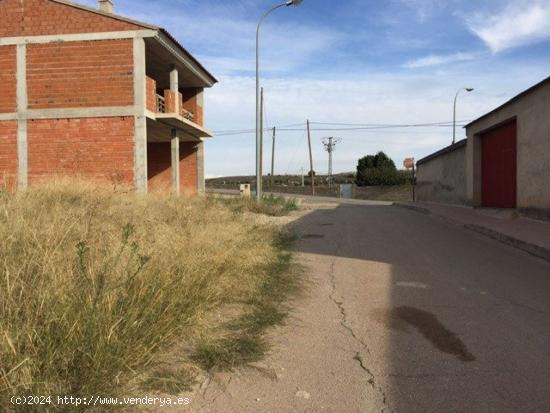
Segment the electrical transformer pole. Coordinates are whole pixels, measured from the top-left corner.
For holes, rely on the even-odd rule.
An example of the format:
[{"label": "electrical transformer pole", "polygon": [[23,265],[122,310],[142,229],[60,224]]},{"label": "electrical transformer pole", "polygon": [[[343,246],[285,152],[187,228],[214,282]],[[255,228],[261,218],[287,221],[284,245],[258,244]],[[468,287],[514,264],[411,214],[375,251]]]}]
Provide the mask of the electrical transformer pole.
[{"label": "electrical transformer pole", "polygon": [[329,154],[328,173],[328,182],[329,188],[332,188],[333,182],[333,167],[332,154],[335,149],[336,144],[342,141],[340,140],[342,139],[332,137],[328,137],[323,139],[323,143],[325,147],[325,149],[328,153]]}]

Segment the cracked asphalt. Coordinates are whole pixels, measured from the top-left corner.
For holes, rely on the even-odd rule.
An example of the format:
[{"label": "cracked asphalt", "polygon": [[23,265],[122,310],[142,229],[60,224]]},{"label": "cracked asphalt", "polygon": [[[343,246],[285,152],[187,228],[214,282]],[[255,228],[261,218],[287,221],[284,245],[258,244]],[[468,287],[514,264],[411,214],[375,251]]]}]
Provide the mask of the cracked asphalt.
[{"label": "cracked asphalt", "polygon": [[302,238],[296,247],[297,259],[306,267],[307,277],[305,293],[294,301],[292,314],[285,325],[272,330],[268,338],[273,343],[272,352],[265,361],[230,374],[218,374],[203,384],[190,406],[194,411],[213,412],[550,412],[550,263],[480,235],[429,216],[390,206],[316,205],[292,223]]}]

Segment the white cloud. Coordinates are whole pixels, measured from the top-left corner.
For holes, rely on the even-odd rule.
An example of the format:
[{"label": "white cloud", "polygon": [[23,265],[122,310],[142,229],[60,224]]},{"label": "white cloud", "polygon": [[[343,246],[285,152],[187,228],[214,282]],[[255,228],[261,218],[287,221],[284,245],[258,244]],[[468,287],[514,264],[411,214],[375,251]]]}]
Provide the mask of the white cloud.
[{"label": "white cloud", "polygon": [[[474,70],[465,72],[453,67],[442,73],[410,72],[389,73],[385,72],[351,73],[330,79],[325,78],[291,77],[264,80],[266,98],[267,126],[294,124],[301,124],[300,131],[278,131],[276,151],[276,173],[297,173],[301,167],[307,168],[309,160],[305,130],[305,119],[321,122],[407,124],[452,121],[452,101],[459,85],[472,85],[477,91],[461,97],[458,109],[459,120],[473,119],[482,115],[547,75],[546,64],[534,66],[527,73],[521,65],[513,66],[499,64],[489,66],[481,64]],[[354,170],[358,156],[384,149],[397,163],[410,156],[420,158],[450,143],[452,132],[449,127],[423,128],[334,131],[312,131],[314,169],[325,173],[327,166],[327,155],[322,146],[321,139],[332,134],[343,139],[334,155],[334,168],[338,171]],[[206,94],[206,125],[213,130],[252,130],[254,126],[254,78],[250,76],[222,76],[218,85]],[[206,167],[208,175],[217,176],[251,174],[254,170],[254,132],[245,135],[217,136],[206,144]],[[269,166],[271,137],[267,135],[265,149],[265,171]],[[463,129],[458,129],[459,137],[464,135]],[[321,125],[313,125],[315,130]]]},{"label": "white cloud", "polygon": [[[185,47],[203,63],[216,77],[231,73],[253,72],[255,68],[255,47],[257,20],[258,0],[233,0],[229,1],[209,0],[171,0],[159,1],[163,13],[152,13],[152,2],[141,0],[115,0],[117,12],[132,18],[164,27]],[[272,72],[276,73],[293,71],[318,58],[344,39],[338,30],[312,24],[306,24],[298,19],[294,14],[283,10],[266,20],[262,27],[261,40],[261,48],[262,70],[266,73]],[[97,0],[76,0],[93,7],[97,4]]]},{"label": "white cloud", "polygon": [[550,39],[550,2],[537,0],[533,1],[525,1],[516,1],[509,3],[507,7],[499,13],[494,15],[479,14],[468,20],[468,25],[470,30],[486,43],[487,46],[495,53],[499,52],[506,49],[513,48],[541,41],[546,39]]},{"label": "white cloud", "polygon": [[431,55],[410,61],[404,64],[403,67],[408,68],[420,68],[453,63],[464,61],[474,60],[480,56],[475,53],[458,52],[458,53],[443,55]]},{"label": "white cloud", "polygon": [[438,0],[401,0],[401,3],[407,7],[416,14],[417,19],[421,22],[424,22],[430,19],[440,9],[445,6],[445,2],[442,2]]}]

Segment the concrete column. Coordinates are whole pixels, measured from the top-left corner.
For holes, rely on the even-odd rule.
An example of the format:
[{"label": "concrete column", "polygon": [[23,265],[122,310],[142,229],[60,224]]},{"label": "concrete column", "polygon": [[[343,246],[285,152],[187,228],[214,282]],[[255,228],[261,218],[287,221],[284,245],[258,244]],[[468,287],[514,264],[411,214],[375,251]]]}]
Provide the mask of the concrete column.
[{"label": "concrete column", "polygon": [[474,134],[473,139],[473,182],[472,180],[473,193],[472,202],[473,206],[482,206],[482,141],[480,136]]},{"label": "concrete column", "polygon": [[196,99],[197,105],[203,108],[204,110],[204,90],[202,89],[200,89],[197,94]]},{"label": "concrete column", "polygon": [[28,108],[27,82],[26,69],[26,44],[18,44],[16,51],[16,66],[17,70],[16,79],[17,117],[18,119],[17,142],[18,165],[17,186],[18,190],[25,190],[28,186],[28,122],[26,116],[26,112]]},{"label": "concrete column", "polygon": [[134,52],[134,99],[135,113],[134,120],[135,124],[134,141],[134,184],[137,191],[146,193],[148,180],[147,163],[147,129],[146,106],[146,79],[145,56],[145,43],[143,38],[135,38],[133,46]]},{"label": "concrete column", "polygon": [[171,146],[171,164],[172,186],[172,192],[176,195],[180,195],[180,141],[178,132],[176,129],[172,129]]},{"label": "concrete column", "polygon": [[180,114],[179,89],[179,74],[177,68],[173,67],[170,73],[170,89],[174,96],[175,102],[175,107],[176,113]]},{"label": "concrete column", "polygon": [[204,143],[202,140],[197,146],[197,186],[199,194],[205,194],[205,184],[204,161]]},{"label": "concrete column", "polygon": [[465,155],[466,181],[466,200],[470,206],[481,206],[482,202],[481,173],[481,138],[472,132],[468,132],[468,137]]}]

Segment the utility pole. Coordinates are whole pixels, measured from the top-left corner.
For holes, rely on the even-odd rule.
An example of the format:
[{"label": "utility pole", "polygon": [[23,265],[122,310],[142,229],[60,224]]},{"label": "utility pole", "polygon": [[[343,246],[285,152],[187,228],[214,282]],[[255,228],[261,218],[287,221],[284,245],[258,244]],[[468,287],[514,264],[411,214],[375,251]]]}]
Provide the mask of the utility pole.
[{"label": "utility pole", "polygon": [[275,150],[275,143],[276,131],[276,127],[273,127],[272,146],[272,152],[271,169],[270,184],[270,188],[274,187],[273,186],[274,180],[274,170]]},{"label": "utility pole", "polygon": [[303,187],[305,186],[304,175],[304,170],[303,166],[300,170],[301,174],[301,186]]},{"label": "utility pole", "polygon": [[413,202],[416,202],[416,173],[414,159],[413,161],[412,170],[413,180],[412,184],[413,194]]},{"label": "utility pole", "polygon": [[264,104],[264,90],[262,86],[260,94],[260,106],[261,110],[260,115],[260,149],[259,172],[259,181],[257,184],[258,191],[257,195],[257,199],[260,200],[263,192],[263,134]]},{"label": "utility pole", "polygon": [[307,124],[308,144],[309,148],[310,168],[311,180],[312,192],[312,196],[316,195],[315,194],[315,179],[313,165],[312,151],[311,142],[310,129],[310,125],[309,120],[307,120]]},{"label": "utility pole", "polygon": [[323,143],[325,147],[325,149],[328,153],[329,155],[328,172],[328,182],[329,188],[332,188],[333,180],[332,156],[332,154],[334,150],[337,143],[341,142],[341,139],[332,137],[328,137],[323,139]]},{"label": "utility pole", "polygon": [[261,136],[260,113],[262,109],[260,105],[260,31],[262,23],[269,14],[280,8],[288,6],[299,6],[303,0],[288,0],[283,3],[274,6],[262,15],[258,23],[256,31],[256,108],[256,152],[256,196],[257,200],[261,200],[261,182],[262,178],[261,171],[261,165],[260,161],[261,156],[260,152],[261,148]]}]

